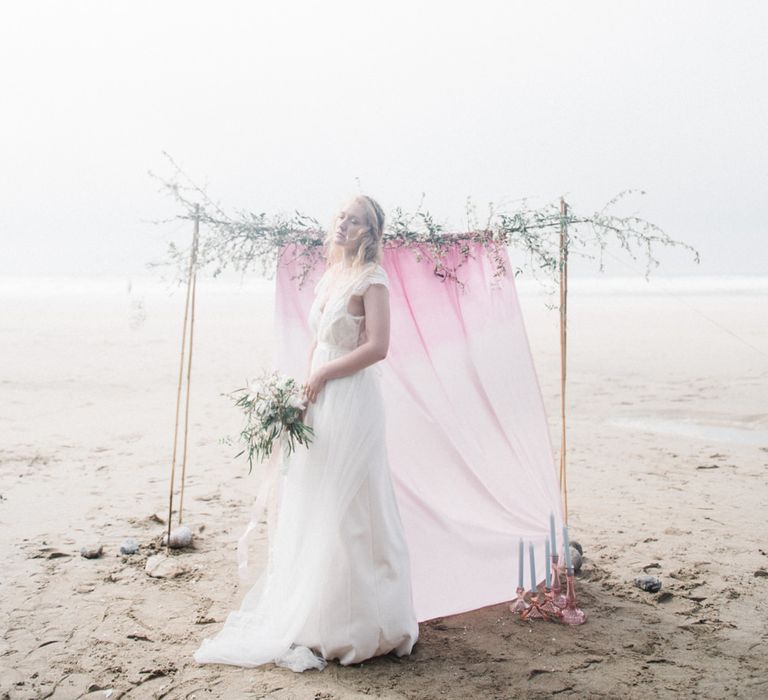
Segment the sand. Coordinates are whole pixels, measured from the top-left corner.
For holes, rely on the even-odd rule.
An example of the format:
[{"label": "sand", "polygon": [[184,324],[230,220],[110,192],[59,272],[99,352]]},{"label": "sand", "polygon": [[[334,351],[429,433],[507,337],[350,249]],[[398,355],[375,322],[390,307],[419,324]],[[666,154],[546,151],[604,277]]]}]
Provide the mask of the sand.
[{"label": "sand", "polygon": [[[586,559],[576,590],[589,619],[582,628],[519,621],[503,604],[422,624],[420,640],[409,658],[382,657],[351,668],[332,663],[323,671],[298,674],[271,666],[254,669],[196,664],[191,657],[201,639],[214,633],[245,592],[235,572],[235,540],[243,529],[258,481],[219,439],[236,431],[240,420],[225,396],[271,356],[271,285],[202,282],[197,313],[188,470],[183,519],[196,533],[194,549],[175,554],[181,575],[170,579],[149,578],[143,566],[164,532],[183,298],[145,281],[0,280],[0,554],[3,564],[0,585],[0,699],[43,698],[535,698],[555,695],[593,698],[768,697],[768,488],[768,287],[764,284],[665,284],[650,293],[641,285],[572,282],[570,302],[568,410],[569,504],[573,537],[583,544]],[[559,444],[559,371],[557,318],[531,286],[521,298],[555,444]],[[646,572],[663,579],[659,594],[642,593],[631,581]],[[130,536],[141,544],[138,556],[120,556],[119,544]],[[82,559],[81,546],[105,545],[101,559]]]}]

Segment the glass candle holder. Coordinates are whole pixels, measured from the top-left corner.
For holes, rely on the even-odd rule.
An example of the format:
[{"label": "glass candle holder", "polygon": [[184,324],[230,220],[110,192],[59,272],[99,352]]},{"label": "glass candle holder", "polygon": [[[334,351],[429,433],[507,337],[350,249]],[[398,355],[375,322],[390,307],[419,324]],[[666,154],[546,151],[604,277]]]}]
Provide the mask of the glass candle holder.
[{"label": "glass candle holder", "polygon": [[524,588],[518,587],[516,590],[516,597],[509,606],[512,613],[521,613],[525,611],[529,606],[528,602],[526,602],[525,597],[526,593]]},{"label": "glass candle holder", "polygon": [[559,565],[559,557],[557,553],[551,554],[552,572],[552,582],[550,594],[550,598],[554,606],[558,608],[564,608],[567,602],[565,593],[562,589],[561,578],[561,568]]},{"label": "glass candle holder", "polygon": [[554,604],[552,597],[552,593],[551,589],[548,591],[542,583],[539,587],[538,604],[540,609],[551,619],[558,619],[560,616],[561,608]]},{"label": "glass candle holder", "polygon": [[538,594],[534,591],[529,591],[529,596],[530,602],[529,606],[525,611],[521,613],[521,619],[529,620],[550,620],[550,616],[542,609],[542,601],[546,599],[544,591],[543,585],[539,585]]},{"label": "glass candle holder", "polygon": [[575,586],[573,570],[568,570],[566,574],[567,584],[566,606],[562,609],[560,618],[563,623],[571,625],[578,625],[583,624],[586,620],[586,614],[576,605]]}]

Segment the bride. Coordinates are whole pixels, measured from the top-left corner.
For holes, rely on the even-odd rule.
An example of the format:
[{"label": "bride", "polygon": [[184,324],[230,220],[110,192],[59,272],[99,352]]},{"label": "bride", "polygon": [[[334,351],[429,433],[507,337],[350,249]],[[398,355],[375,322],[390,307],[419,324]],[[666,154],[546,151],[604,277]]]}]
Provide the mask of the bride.
[{"label": "bride", "polygon": [[381,266],[384,213],[378,202],[367,196],[356,196],[339,212],[326,239],[327,268],[317,285],[308,321],[314,337],[305,392],[307,403],[305,421],[316,433],[308,449],[300,447],[290,457],[278,479],[276,523],[270,528],[267,564],[260,577],[214,638],[204,639],[194,658],[199,662],[255,666],[272,662],[296,671],[324,668],[330,658],[348,666],[391,651],[399,656],[410,654],[419,634],[413,607],[409,556],[391,480],[385,442],[385,417],[378,362],[386,356],[389,343],[389,299],[387,274]]}]

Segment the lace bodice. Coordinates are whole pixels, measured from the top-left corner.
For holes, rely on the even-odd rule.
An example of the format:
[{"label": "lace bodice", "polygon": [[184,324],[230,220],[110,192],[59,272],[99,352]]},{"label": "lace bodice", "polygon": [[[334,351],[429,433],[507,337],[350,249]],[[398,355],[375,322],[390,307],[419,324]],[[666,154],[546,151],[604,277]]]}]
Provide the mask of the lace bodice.
[{"label": "lace bodice", "polygon": [[389,280],[382,266],[376,263],[370,263],[360,268],[343,268],[337,263],[326,270],[315,288],[315,297],[309,313],[309,326],[316,340],[348,351],[355,348],[364,340],[365,326],[365,317],[350,314],[348,310],[350,296],[363,294],[370,284],[382,284],[389,288]]}]

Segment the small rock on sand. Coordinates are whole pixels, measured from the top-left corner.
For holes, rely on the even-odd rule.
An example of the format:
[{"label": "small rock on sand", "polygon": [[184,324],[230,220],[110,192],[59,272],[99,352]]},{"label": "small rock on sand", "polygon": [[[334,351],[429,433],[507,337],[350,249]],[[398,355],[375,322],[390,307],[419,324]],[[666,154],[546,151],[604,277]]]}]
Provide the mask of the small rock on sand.
[{"label": "small rock on sand", "polygon": [[127,539],[121,544],[120,549],[121,554],[127,555],[131,555],[137,553],[139,549],[139,545],[135,540],[131,539]]},{"label": "small rock on sand", "polygon": [[156,578],[174,578],[186,572],[186,568],[173,557],[168,557],[162,554],[157,554],[148,558],[145,568],[146,573],[150,576]]},{"label": "small rock on sand", "polygon": [[634,579],[634,585],[644,591],[652,593],[658,592],[662,586],[661,580],[652,576],[642,576]]},{"label": "small rock on sand", "polygon": [[583,557],[581,551],[572,545],[570,549],[571,559],[573,565],[574,573],[579,573],[582,567]]},{"label": "small rock on sand", "polygon": [[99,546],[86,547],[82,547],[80,551],[82,557],[89,559],[93,559],[101,557],[103,550],[103,545],[97,545]]},{"label": "small rock on sand", "polygon": [[[175,549],[190,546],[193,538],[193,534],[190,528],[184,524],[172,530],[170,534],[170,547]],[[167,532],[163,537],[163,545],[165,545],[168,540]]]}]

